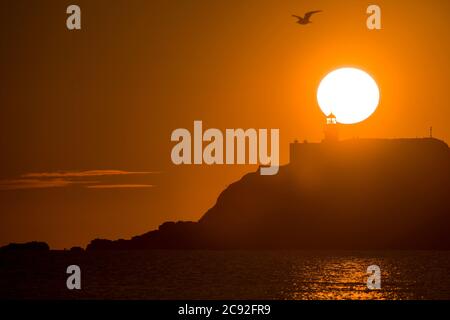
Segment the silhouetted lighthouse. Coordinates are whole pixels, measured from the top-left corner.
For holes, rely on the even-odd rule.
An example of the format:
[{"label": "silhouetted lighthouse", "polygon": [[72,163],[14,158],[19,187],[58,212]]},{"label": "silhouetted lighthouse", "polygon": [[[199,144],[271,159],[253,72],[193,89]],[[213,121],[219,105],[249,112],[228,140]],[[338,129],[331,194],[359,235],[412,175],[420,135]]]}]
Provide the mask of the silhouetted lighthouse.
[{"label": "silhouetted lighthouse", "polygon": [[332,113],[330,113],[326,118],[326,123],[324,131],[325,135],[324,142],[334,142],[338,141],[338,127],[336,119],[336,116]]},{"label": "silhouetted lighthouse", "polygon": [[308,143],[305,139],[302,144],[297,140],[290,144],[290,163],[295,164],[301,161],[307,161],[310,159],[317,157],[318,154],[323,154],[324,150],[328,152],[327,150],[334,150],[334,148],[329,148],[329,144],[328,146],[327,143],[338,142],[338,125],[336,117],[332,112],[326,118],[326,122],[325,126],[324,131],[325,136],[322,143]]}]

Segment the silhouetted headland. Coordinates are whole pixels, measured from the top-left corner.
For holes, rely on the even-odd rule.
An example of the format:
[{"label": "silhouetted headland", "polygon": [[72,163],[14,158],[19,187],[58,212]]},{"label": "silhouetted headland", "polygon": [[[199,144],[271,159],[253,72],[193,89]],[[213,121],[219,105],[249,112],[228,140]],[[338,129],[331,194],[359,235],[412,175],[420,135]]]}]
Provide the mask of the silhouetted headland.
[{"label": "silhouetted headland", "polygon": [[198,222],[165,222],[156,230],[125,240],[94,240],[88,245],[87,250],[136,249],[371,249],[450,249],[450,148],[442,141],[431,138],[418,139],[356,139],[337,142],[307,143],[291,143],[290,164],[281,167],[277,176],[263,176],[256,172],[247,174],[240,180],[230,185],[220,194],[215,205],[205,213]]}]

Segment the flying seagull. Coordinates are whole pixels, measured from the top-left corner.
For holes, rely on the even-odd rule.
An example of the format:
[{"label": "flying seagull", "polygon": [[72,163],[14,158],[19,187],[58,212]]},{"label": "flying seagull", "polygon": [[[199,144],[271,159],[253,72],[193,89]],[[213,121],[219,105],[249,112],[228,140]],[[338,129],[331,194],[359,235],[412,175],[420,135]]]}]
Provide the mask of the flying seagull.
[{"label": "flying seagull", "polygon": [[303,25],[305,25],[311,23],[310,18],[313,14],[318,13],[323,11],[321,10],[315,10],[317,11],[312,11],[308,12],[302,17],[295,15],[291,15],[294,17],[298,19],[297,23]]}]

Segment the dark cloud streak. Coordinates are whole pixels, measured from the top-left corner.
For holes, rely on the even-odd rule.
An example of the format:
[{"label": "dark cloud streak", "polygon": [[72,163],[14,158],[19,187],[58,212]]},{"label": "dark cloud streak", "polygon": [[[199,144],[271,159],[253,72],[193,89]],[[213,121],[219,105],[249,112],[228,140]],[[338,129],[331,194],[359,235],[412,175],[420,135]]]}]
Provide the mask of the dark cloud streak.
[{"label": "dark cloud streak", "polygon": [[[160,172],[140,171],[108,170],[86,170],[84,171],[63,171],[55,172],[27,173],[22,175],[16,179],[10,179],[0,180],[0,190],[6,191],[11,190],[41,189],[50,188],[61,188],[76,185],[84,185],[84,187],[91,189],[95,189],[146,188],[154,187],[153,185],[147,184],[124,183],[116,184],[107,183],[102,184],[101,178],[113,176],[147,175],[153,174],[157,174]],[[85,178],[94,178],[95,176],[98,180],[90,180]]]}]

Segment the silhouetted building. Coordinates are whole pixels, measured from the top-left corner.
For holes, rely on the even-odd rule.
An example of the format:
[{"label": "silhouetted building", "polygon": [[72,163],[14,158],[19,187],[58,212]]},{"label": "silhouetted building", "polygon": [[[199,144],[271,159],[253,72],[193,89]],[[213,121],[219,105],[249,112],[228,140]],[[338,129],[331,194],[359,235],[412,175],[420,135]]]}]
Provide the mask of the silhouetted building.
[{"label": "silhouetted building", "polygon": [[328,143],[333,143],[339,141],[338,134],[338,124],[335,115],[332,113],[326,117],[326,122],[324,132],[325,136],[321,143],[309,143],[305,140],[301,143],[296,140],[290,144],[290,163],[292,164],[296,163],[300,160],[305,160],[309,157],[315,157],[319,154],[323,154],[325,156],[330,156],[329,152],[333,153],[332,149],[328,148]]},{"label": "silhouetted building", "polygon": [[336,117],[333,113],[330,113],[326,118],[326,123],[324,131],[325,135],[324,142],[335,142],[339,140],[338,133],[338,126],[337,122]]}]

